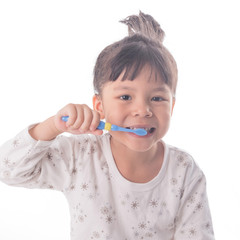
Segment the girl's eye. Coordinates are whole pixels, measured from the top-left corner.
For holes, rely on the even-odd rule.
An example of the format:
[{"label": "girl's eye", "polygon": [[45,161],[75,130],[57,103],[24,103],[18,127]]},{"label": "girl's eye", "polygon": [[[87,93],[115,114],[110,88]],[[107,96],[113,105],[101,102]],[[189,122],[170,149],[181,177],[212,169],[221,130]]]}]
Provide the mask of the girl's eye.
[{"label": "girl's eye", "polygon": [[131,100],[131,96],[127,95],[123,95],[119,98],[122,100],[126,100],[124,101]]},{"label": "girl's eye", "polygon": [[159,102],[165,100],[161,97],[154,97],[153,96],[152,101],[156,101]]}]

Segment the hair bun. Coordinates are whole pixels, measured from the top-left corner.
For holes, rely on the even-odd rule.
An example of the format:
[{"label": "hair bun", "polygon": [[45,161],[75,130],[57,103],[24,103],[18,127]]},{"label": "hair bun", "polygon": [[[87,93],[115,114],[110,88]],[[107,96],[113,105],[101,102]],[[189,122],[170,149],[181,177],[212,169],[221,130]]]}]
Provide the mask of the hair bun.
[{"label": "hair bun", "polygon": [[123,20],[120,21],[128,26],[128,30],[129,36],[131,36],[135,34],[141,34],[145,36],[161,43],[163,42],[165,34],[163,30],[161,29],[160,24],[151,16],[143,13],[140,10],[139,15],[132,15]]}]

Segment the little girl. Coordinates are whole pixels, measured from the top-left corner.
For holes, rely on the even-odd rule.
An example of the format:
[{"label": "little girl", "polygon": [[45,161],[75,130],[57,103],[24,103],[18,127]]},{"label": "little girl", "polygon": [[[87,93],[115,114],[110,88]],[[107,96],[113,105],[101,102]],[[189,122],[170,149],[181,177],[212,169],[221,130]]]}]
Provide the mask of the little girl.
[{"label": "little girl", "polygon": [[[98,56],[94,70],[94,82],[95,94],[93,98],[93,110],[84,104],[68,104],[56,114],[43,122],[29,127],[20,133],[14,138],[3,145],[0,150],[0,179],[10,185],[31,188],[47,188],[62,191],[68,200],[71,217],[71,240],[99,239],[128,240],[138,239],[173,240],[194,239],[213,240],[214,236],[206,192],[206,184],[204,174],[189,154],[175,147],[166,144],[162,139],[168,130],[174,106],[177,81],[177,69],[175,61],[170,53],[162,44],[164,33],[159,24],[150,16],[141,12],[137,15],[131,16],[123,21],[129,28],[129,36],[106,47]],[[145,136],[139,136],[133,133],[110,131],[104,134],[102,130],[97,129],[101,118],[107,122],[129,129],[142,128],[148,132]],[[67,123],[62,120],[62,116],[69,116]],[[71,136],[60,135],[65,132],[71,133]]]}]

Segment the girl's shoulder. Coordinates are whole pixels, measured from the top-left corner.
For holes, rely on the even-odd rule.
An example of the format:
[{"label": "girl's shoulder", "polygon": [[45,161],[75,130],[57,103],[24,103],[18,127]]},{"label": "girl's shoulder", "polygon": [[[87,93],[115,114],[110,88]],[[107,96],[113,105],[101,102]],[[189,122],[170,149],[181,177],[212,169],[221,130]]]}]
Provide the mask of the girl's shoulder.
[{"label": "girl's shoulder", "polygon": [[187,176],[191,179],[195,178],[196,177],[202,177],[203,173],[201,169],[198,164],[194,158],[189,152],[185,150],[171,145],[165,144],[165,146],[167,157],[168,166],[167,168],[173,173],[174,171],[174,175],[184,176],[187,177]]}]

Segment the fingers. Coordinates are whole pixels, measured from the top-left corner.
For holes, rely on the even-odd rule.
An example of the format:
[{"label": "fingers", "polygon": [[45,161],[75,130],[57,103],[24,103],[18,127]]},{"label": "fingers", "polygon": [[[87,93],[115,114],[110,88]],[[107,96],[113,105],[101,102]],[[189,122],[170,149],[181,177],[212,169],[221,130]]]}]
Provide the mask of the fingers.
[{"label": "fingers", "polygon": [[85,105],[83,105],[83,108],[81,110],[77,120],[74,126],[74,128],[76,124],[76,129],[78,129],[79,127],[80,132],[84,133],[90,130],[90,127],[94,116],[93,112],[94,111]]},{"label": "fingers", "polygon": [[100,135],[104,132],[100,130],[96,130],[99,124],[100,120],[100,115],[97,111],[93,110],[86,105],[84,104],[69,104],[66,106],[58,112],[57,117],[59,119],[60,119],[64,116],[69,116],[68,120],[65,124],[65,128],[64,131],[69,132],[74,134],[89,133]]},{"label": "fingers", "polygon": [[97,111],[93,110],[93,116],[91,124],[89,129],[91,130],[89,131],[95,131],[97,128],[100,122],[100,115]]},{"label": "fingers", "polygon": [[73,125],[76,121],[78,115],[77,113],[77,109],[75,104],[68,104],[68,105],[61,110],[60,109],[59,115],[63,116],[67,116],[69,117],[67,123],[66,121],[66,126],[69,127]]}]

